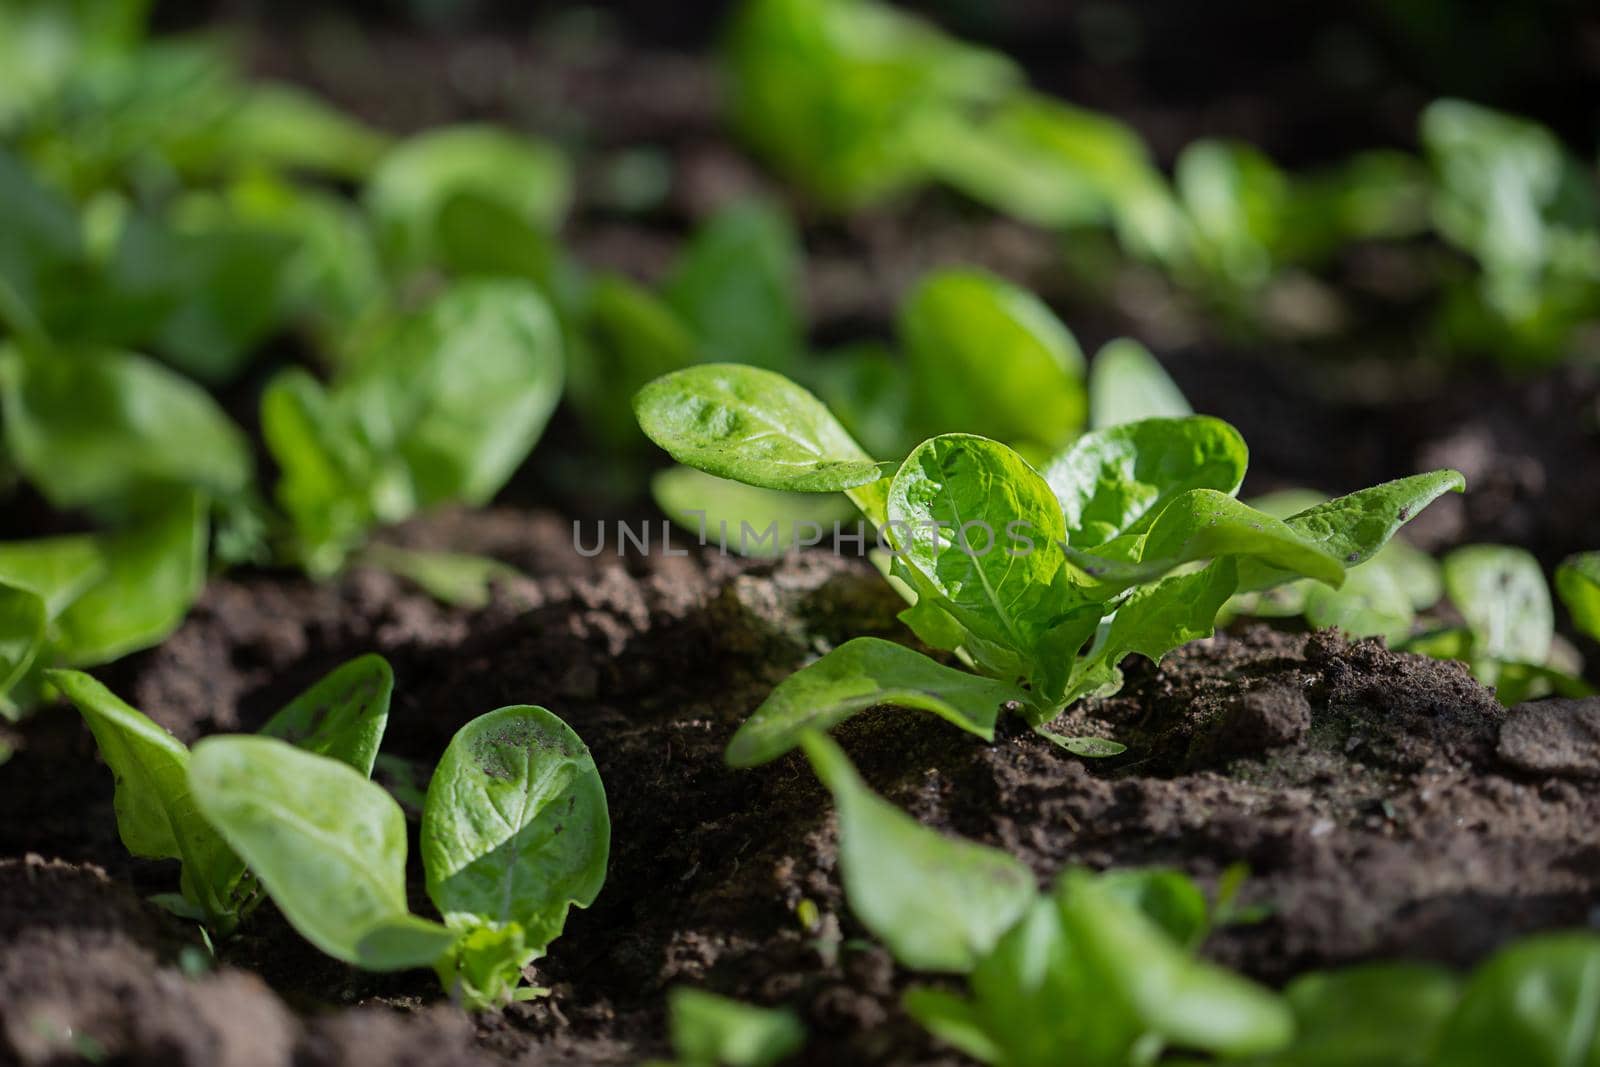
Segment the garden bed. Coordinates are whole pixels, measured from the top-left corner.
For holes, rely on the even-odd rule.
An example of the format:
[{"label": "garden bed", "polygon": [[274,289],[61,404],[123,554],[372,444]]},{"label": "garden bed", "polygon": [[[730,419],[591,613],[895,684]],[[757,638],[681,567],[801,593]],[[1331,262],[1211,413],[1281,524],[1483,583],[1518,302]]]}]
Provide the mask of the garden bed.
[{"label": "garden bed", "polygon": [[[748,772],[725,768],[721,750],[750,709],[802,658],[851,633],[897,635],[894,598],[865,562],[815,555],[764,564],[717,556],[582,559],[570,550],[570,524],[551,514],[450,515],[403,531],[418,546],[438,539],[492,553],[525,569],[481,614],[445,608],[382,573],[360,570],[329,586],[266,574],[215,581],[178,635],[108,673],[115,688],[183,739],[256,727],[272,707],[345,658],[376,650],[393,662],[398,684],[385,751],[428,762],[467,719],[498,705],[530,700],[555,708],[590,744],[608,790],[615,844],[606,888],[536,967],[552,997],[473,1020],[439,1003],[431,974],[366,975],[320,955],[267,906],[241,937],[220,943],[215,971],[185,976],[194,931],[139,898],[170,883],[167,866],[130,860],[115,836],[109,775],[88,773],[94,746],[76,716],[54,711],[24,724],[0,787],[0,883],[0,996],[16,1052],[59,1046],[52,1034],[83,1033],[119,1061],[192,1063],[318,1063],[503,1061],[630,1063],[665,1052],[664,992],[677,982],[799,1009],[813,1036],[800,1062],[925,1063],[948,1059],[897,1006],[908,978],[850,917],[838,883],[831,804],[799,756]],[[1263,909],[1258,921],[1220,930],[1207,953],[1270,982],[1316,967],[1392,956],[1468,965],[1516,934],[1585,923],[1600,885],[1593,835],[1600,799],[1583,781],[1519,773],[1497,753],[1505,711],[1458,665],[1387,652],[1376,643],[1247,627],[1185,648],[1160,666],[1135,665],[1120,696],[1076,710],[1073,723],[1123,738],[1130,750],[1115,761],[1084,762],[1021,730],[988,744],[915,713],[883,710],[851,722],[838,736],[871,784],[924,823],[1006,848],[1046,880],[1067,865],[1175,865],[1211,885],[1229,863],[1249,864],[1244,900]],[[809,930],[796,914],[803,899],[818,908]],[[412,906],[426,908],[414,860]]]}]

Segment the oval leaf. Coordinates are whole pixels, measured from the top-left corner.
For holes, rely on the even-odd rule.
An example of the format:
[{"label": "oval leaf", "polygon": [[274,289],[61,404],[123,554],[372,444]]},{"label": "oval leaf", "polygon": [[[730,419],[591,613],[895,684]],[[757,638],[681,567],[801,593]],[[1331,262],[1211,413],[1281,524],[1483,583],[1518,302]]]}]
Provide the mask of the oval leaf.
[{"label": "oval leaf", "polygon": [[193,749],[188,780],[200,812],[246,862],[292,926],[321,951],[346,962],[371,969],[401,969],[430,964],[447,950],[455,935],[432,924],[436,937],[420,936],[423,920],[408,918],[405,884],[406,830],[401,808],[384,790],[344,763],[303,751],[275,738],[230,736],[203,739]]},{"label": "oval leaf", "polygon": [[899,330],[916,382],[925,385],[918,399],[932,432],[963,431],[1001,440],[1034,442],[1046,449],[1058,447],[1080,430],[1084,419],[1083,357],[1072,334],[1043,302],[1027,291],[986,272],[970,269],[946,269],[929,274],[915,289],[900,311]]},{"label": "oval leaf", "polygon": [[1063,610],[1064,570],[1057,545],[1066,538],[1059,507],[1046,482],[1022,458],[1004,445],[976,436],[949,433],[923,443],[908,456],[890,485],[888,504],[889,529],[899,544],[900,559],[925,577],[945,609],[974,634],[1027,657]]},{"label": "oval leaf", "polygon": [[1510,662],[1542,666],[1550,655],[1554,636],[1554,615],[1549,589],[1537,559],[1523,549],[1495,545],[1472,545],[1450,552],[1441,562],[1445,591],[1474,634],[1474,656],[1501,663]]},{"label": "oval leaf", "polygon": [[1454,1067],[1591,1067],[1600,1062],[1600,1026],[1600,939],[1591,934],[1573,933],[1530,938],[1500,952],[1474,974],[1445,1028],[1432,1063]]},{"label": "oval leaf", "polygon": [[1137,341],[1124,338],[1109,342],[1098,352],[1090,366],[1088,383],[1091,424],[1093,429],[1099,430],[1153,418],[1182,418],[1193,414],[1192,409],[1176,385],[1147,349]]},{"label": "oval leaf", "polygon": [[1560,596],[1578,629],[1600,642],[1600,551],[1570,556],[1556,570],[1556,586]]},{"label": "oval leaf", "polygon": [[843,491],[879,480],[882,472],[816,397],[780,374],[737,364],[704,364],[668,374],[650,383],[634,397],[634,410],[646,435],[679,462],[710,474],[764,488],[811,492]]},{"label": "oval leaf", "polygon": [[1015,686],[948,667],[910,649],[876,638],[855,638],[786,678],[740,728],[728,746],[726,757],[730,766],[749,767],[773,760],[796,746],[807,730],[827,730],[868,707],[891,705],[928,711],[985,740],[992,740],[995,722],[1001,708],[1009,701],[1026,702],[1027,694]]},{"label": "oval leaf", "polygon": [[421,845],[429,895],[451,928],[462,931],[520,926],[528,948],[538,955],[561,933],[570,906],[589,907],[603,885],[609,852],[610,826],[604,788],[587,747],[565,723],[544,708],[512,705],[475,718],[456,734],[437,767],[429,787],[421,829]]}]

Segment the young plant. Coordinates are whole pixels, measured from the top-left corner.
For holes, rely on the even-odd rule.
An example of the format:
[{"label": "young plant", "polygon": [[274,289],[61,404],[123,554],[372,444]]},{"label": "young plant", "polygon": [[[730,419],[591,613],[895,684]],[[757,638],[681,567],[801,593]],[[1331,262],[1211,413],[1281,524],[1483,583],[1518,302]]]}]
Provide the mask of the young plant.
[{"label": "young plant", "polygon": [[295,556],[314,574],[333,573],[376,524],[398,521],[424,508],[448,502],[483,504],[504,484],[540,437],[561,393],[562,349],[557,323],[537,289],[527,282],[503,279],[457,282],[420,313],[379,331],[327,387],[301,369],[286,370],[269,382],[261,401],[262,431],[282,474],[276,495],[295,526]]},{"label": "young plant", "polygon": [[1044,1067],[1066,1063],[1094,1067],[1153,1062],[1168,1046],[1234,1056],[1267,1052],[1286,1045],[1292,1031],[1288,1012],[1273,993],[1193,957],[1215,917],[1193,882],[1171,871],[1065,872],[1053,893],[1040,894],[1029,868],[1001,851],[929,831],[867,789],[839,748],[821,734],[807,733],[801,741],[816,773],[834,796],[839,820],[840,866],[847,901],[856,918],[908,969],[966,974],[972,997],[916,986],[905,995],[906,1010],[938,1037],[981,1061],[1013,1067]]},{"label": "young plant", "polygon": [[[1578,676],[1582,658],[1556,635],[1551,592],[1538,561],[1523,549],[1494,545],[1471,545],[1454,550],[1442,559],[1444,591],[1466,624],[1425,633],[1406,644],[1406,649],[1439,658],[1465,661],[1479,680],[1495,689],[1500,702],[1510,705],[1553,692],[1565,696],[1583,696],[1592,691]],[[1579,565],[1558,573],[1558,580],[1581,594],[1581,556]],[[1582,627],[1586,604],[1580,594],[1574,616]]]},{"label": "young plant", "polygon": [[805,1032],[798,1019],[788,1010],[762,1008],[693,988],[676,986],[669,994],[669,1028],[674,1057],[670,1065],[655,1062],[647,1067],[770,1067],[799,1051],[805,1042]]},{"label": "young plant", "polygon": [[328,955],[372,971],[433,965],[448,990],[471,1010],[495,1008],[545,992],[523,985],[523,972],[562,931],[570,906],[589,907],[603,885],[611,835],[604,790],[588,748],[560,719],[541,707],[511,706],[479,716],[457,732],[433,774],[422,815],[421,850],[429,896],[443,917],[443,925],[410,913],[405,892],[406,832],[402,808],[387,792],[344,764],[265,737],[212,737],[197,744],[188,777],[197,810],[248,866],[294,928]]},{"label": "young plant", "polygon": [[[1309,577],[1337,587],[1348,569],[1369,560],[1405,521],[1442,493],[1465,487],[1459,473],[1440,470],[1363,490],[1279,520],[1233,499],[1245,473],[1246,449],[1236,430],[1213,418],[1150,419],[1085,434],[1038,471],[1005,445],[969,434],[942,434],[919,445],[892,473],[868,456],[814,396],[777,374],[737,365],[704,365],[667,375],[643,389],[634,403],[644,432],[682,464],[764,488],[809,492],[843,491],[881,531],[892,558],[889,575],[913,605],[900,616],[925,644],[950,652],[994,682],[982,686],[918,653],[872,640],[851,641],[783,682],[734,738],[727,756],[737,766],[764,762],[789,751],[808,727],[835,723],[873,704],[912,701],[987,739],[1000,706],[1014,708],[1039,731],[1073,700],[1120,686],[1119,661],[1135,652],[1156,660],[1187,641],[1209,634],[1227,598]],[[1077,752],[1104,753],[1104,741],[1056,738]]]},{"label": "young plant", "polygon": [[[79,708],[116,783],[115,806],[120,837],[132,855],[181,861],[180,893],[159,896],[157,902],[181,915],[198,919],[219,934],[227,934],[257,905],[259,893],[242,860],[200,810],[189,779],[191,754],[184,744],[139,711],[126,704],[91,676],[77,671],[50,670],[44,676]],[[291,742],[306,752],[340,762],[361,778],[370,774],[386,725],[393,682],[391,670],[383,658],[370,654],[344,664],[290,702],[261,728],[261,736]],[[304,785],[290,782],[285,787],[294,792]]]},{"label": "young plant", "polygon": [[1573,555],[1563,561],[1556,571],[1556,589],[1577,628],[1591,639],[1600,642],[1600,551]]}]

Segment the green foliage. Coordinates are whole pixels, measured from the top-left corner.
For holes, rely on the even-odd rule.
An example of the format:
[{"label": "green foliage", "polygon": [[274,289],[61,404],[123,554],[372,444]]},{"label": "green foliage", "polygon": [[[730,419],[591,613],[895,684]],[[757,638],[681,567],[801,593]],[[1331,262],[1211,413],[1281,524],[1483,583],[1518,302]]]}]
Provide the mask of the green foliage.
[{"label": "green foliage", "polygon": [[387,705],[388,670],[371,656],[347,665],[298,699],[263,730],[285,737],[310,729],[298,749],[274,737],[212,737],[197,744],[187,781],[201,815],[241,857],[294,928],[326,954],[369,970],[394,970],[433,965],[453,995],[471,1010],[494,1008],[541,994],[522,985],[522,972],[560,933],[571,905],[588,907],[603,885],[611,832],[603,788],[588,751],[574,733],[547,710],[528,706],[506,707],[474,719],[456,735],[432,776],[422,814],[421,849],[429,896],[444,918],[444,925],[411,914],[405,894],[406,834],[403,809],[383,788],[370,782],[359,764],[373,765],[369,709]]},{"label": "green foliage", "polygon": [[[1582,660],[1556,636],[1551,594],[1538,561],[1522,549],[1496,545],[1469,545],[1450,552],[1441,562],[1444,591],[1466,625],[1433,630],[1417,636],[1404,646],[1411,652],[1466,662],[1480,681],[1494,688],[1499,699],[1509,705],[1553,693],[1568,696],[1586,696],[1592,689],[1577,677]],[[1582,599],[1573,615],[1582,627]]]},{"label": "green foliage", "polygon": [[849,527],[857,512],[845,499],[757,488],[738,482],[712,476],[690,467],[674,466],[653,474],[650,484],[651,495],[662,512],[679,525],[704,538],[705,542],[747,556],[759,558],[778,556],[804,543],[815,543],[824,533],[831,534],[836,522],[843,529]]},{"label": "green foliage", "polygon": [[473,720],[456,735],[434,771],[422,820],[421,847],[429,895],[458,939],[454,948],[436,963],[442,980],[471,1006],[500,1005],[514,998],[524,969],[562,932],[570,906],[589,907],[604,884],[611,831],[604,790],[592,757],[578,736],[557,717],[540,707],[520,706],[499,709]]},{"label": "green foliage", "polygon": [[1555,582],[1557,591],[1578,629],[1593,639],[1600,641],[1600,552],[1589,552],[1572,556],[1563,561],[1556,571]]},{"label": "green foliage", "polygon": [[345,962],[375,970],[401,969],[429,964],[453,942],[452,932],[409,915],[405,891],[406,828],[402,810],[386,792],[350,766],[267,737],[210,737],[196,745],[187,779],[200,813],[240,855],[294,928],[320,950]]},{"label": "green foliage", "polygon": [[917,394],[915,411],[931,433],[955,428],[1010,442],[1031,442],[1048,451],[1062,446],[1078,432],[1084,421],[1083,357],[1074,338],[1042,301],[1026,291],[985,272],[967,269],[947,269],[926,275],[900,307],[899,332]]},{"label": "green foliage", "polygon": [[252,480],[252,462],[244,436],[201,388],[159,365],[132,353],[46,351],[15,345],[0,354],[0,403],[7,451],[18,468],[56,507],[87,509],[111,517],[128,515],[151,498],[176,488],[192,488],[220,498],[240,494]]},{"label": "green foliage", "polygon": [[920,129],[999,97],[1019,81],[1015,69],[1004,57],[952,40],[925,23],[888,6],[863,0],[753,0],[741,9],[729,31],[726,48],[734,123],[751,146],[824,205],[841,211],[859,207],[923,180],[929,167]]},{"label": "green foliage", "polygon": [[[84,672],[51,669],[44,676],[79,708],[116,783],[115,807],[120,836],[131,854],[148,858],[181,860],[181,895],[171,905],[225,934],[255,906],[255,887],[234,849],[239,846],[203,807],[190,778],[191,753],[179,740]],[[370,772],[386,726],[393,680],[388,663],[371,654],[348,662],[295,698],[262,727],[261,734],[298,745],[302,750],[339,761],[366,777]],[[276,789],[297,794],[309,786],[291,781],[259,784],[267,797]]]},{"label": "green foliage", "polygon": [[1109,343],[1098,352],[1090,366],[1088,381],[1089,411],[1092,429],[1100,430],[1153,418],[1180,418],[1193,414],[1193,410],[1175,384],[1144,346],[1130,339],[1119,339]]},{"label": "green foliage", "polygon": [[454,197],[470,195],[482,199],[536,232],[551,233],[562,223],[571,195],[571,177],[565,158],[547,145],[492,126],[473,125],[444,128],[420,134],[394,147],[380,161],[367,184],[365,199],[388,257],[398,268],[408,271],[439,261],[440,217]]},{"label": "green foliage", "polygon": [[315,574],[334,571],[374,523],[399,521],[421,509],[448,502],[486,503],[539,439],[560,395],[562,368],[560,335],[547,305],[530,283],[505,279],[458,282],[418,314],[379,333],[326,388],[301,370],[287,370],[271,381],[262,397],[262,430],[282,474],[276,495],[295,525],[300,558]]},{"label": "green foliage", "polygon": [[676,987],[669,994],[670,1035],[677,1067],[767,1067],[798,1051],[804,1043],[806,1033],[798,1020],[790,1011],[760,1008],[694,988]]},{"label": "green foliage", "polygon": [[833,795],[839,819],[839,865],[849,903],[859,922],[885,943],[902,965],[919,970],[968,972],[1028,906],[1035,893],[1034,878],[1025,865],[1002,852],[928,831],[867,788],[842,752],[822,734],[806,733],[801,742],[816,774]]},{"label": "green foliage", "polygon": [[[673,373],[644,388],[634,402],[643,430],[678,460],[708,473],[770,488],[813,491],[846,490],[885,535],[893,558],[888,573],[914,606],[901,616],[922,639],[1004,684],[1025,683],[1006,701],[1038,728],[1079,697],[1116,689],[1120,659],[1135,652],[1153,659],[1212,630],[1217,613],[1234,593],[1260,591],[1307,577],[1337,588],[1348,569],[1370,559],[1404,522],[1442,492],[1464,488],[1461,475],[1446,470],[1373,487],[1281,520],[1231,499],[1244,477],[1247,449],[1231,426],[1211,418],[1146,419],[1083,435],[1039,472],[1004,444],[969,434],[939,434],[914,449],[886,484],[870,481],[879,469],[816,397],[778,375],[749,368],[710,365]],[[996,692],[979,690],[954,702],[940,689],[904,685],[906,664],[884,665],[882,648],[859,646],[840,658],[825,657],[797,674],[765,704],[728,756],[734,763],[761,762],[788,750],[805,721],[831,725],[873,704],[910,700],[981,734],[992,729]],[[1092,739],[1058,739],[1084,754],[1105,754]],[[929,663],[916,677],[933,678],[942,670]],[[870,648],[878,663],[857,661]],[[813,721],[799,703],[815,704]]]}]

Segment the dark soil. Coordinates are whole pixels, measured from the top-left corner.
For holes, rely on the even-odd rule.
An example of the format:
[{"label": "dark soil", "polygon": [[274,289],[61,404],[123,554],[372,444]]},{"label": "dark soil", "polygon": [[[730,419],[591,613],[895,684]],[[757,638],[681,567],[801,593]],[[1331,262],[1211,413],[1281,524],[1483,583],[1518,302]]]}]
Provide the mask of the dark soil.
[{"label": "dark soil", "polygon": [[[681,982],[800,1011],[813,1037],[801,1063],[923,1063],[947,1060],[896,1006],[909,980],[850,918],[838,884],[830,803],[798,756],[752,772],[725,769],[720,751],[738,724],[778,678],[818,650],[860,631],[898,636],[893,596],[865,562],[818,555],[765,564],[714,556],[583,559],[572,552],[567,521],[498,511],[481,517],[446,516],[399,531],[406,541],[491,551],[527,570],[478,615],[441,607],[388,576],[363,570],[327,587],[269,575],[218,580],[174,639],[102,673],[115,689],[184,738],[254,727],[301,686],[351,655],[378,650],[393,662],[398,682],[385,751],[430,764],[465,720],[507,702],[541,702],[561,714],[591,745],[607,787],[615,833],[607,887],[535,967],[551,998],[471,1021],[442,1000],[432,974],[366,975],[320,956],[266,906],[207,970],[194,933],[139,898],[174,887],[171,865],[129,860],[116,840],[109,779],[78,716],[53,708],[20,729],[20,750],[0,775],[0,1054],[35,1064],[97,1051],[120,1063],[213,1064],[448,1062],[630,1063],[664,1052],[664,991]],[[1070,728],[1117,735],[1130,747],[1117,761],[1083,762],[1020,730],[986,745],[927,716],[883,710],[847,723],[838,736],[874,787],[923,821],[1017,853],[1046,881],[1067,865],[1175,865],[1208,882],[1236,860],[1251,866],[1246,902],[1266,908],[1263,921],[1220,931],[1206,951],[1270,982],[1316,967],[1393,955],[1465,965],[1525,931],[1584,924],[1600,888],[1599,795],[1571,770],[1584,742],[1539,764],[1537,729],[1511,739],[1518,771],[1499,754],[1503,709],[1461,668],[1338,638],[1250,629],[1190,645],[1160,667],[1132,663],[1124,693],[1076,712]],[[795,910],[803,899],[819,908],[819,925],[804,930]]]}]

